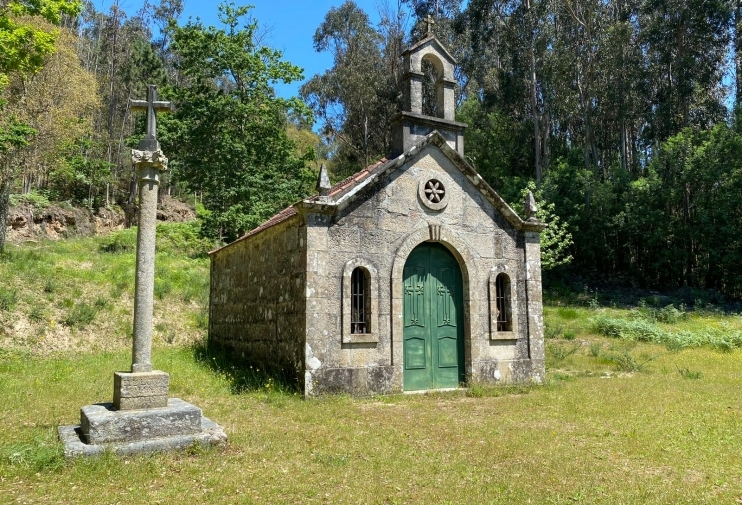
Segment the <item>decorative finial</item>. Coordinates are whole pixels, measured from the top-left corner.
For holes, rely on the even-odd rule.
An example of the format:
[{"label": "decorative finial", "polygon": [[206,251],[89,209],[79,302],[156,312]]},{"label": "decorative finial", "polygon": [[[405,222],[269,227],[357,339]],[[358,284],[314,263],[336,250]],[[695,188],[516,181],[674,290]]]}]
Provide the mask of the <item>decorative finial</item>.
[{"label": "decorative finial", "polygon": [[433,25],[437,22],[428,14],[424,20],[427,24],[426,35],[427,36],[433,35],[432,31]]},{"label": "decorative finial", "polygon": [[525,199],[525,211],[526,219],[529,220],[536,217],[535,216],[538,209],[537,208],[536,202],[532,192],[529,191]]},{"label": "decorative finial", "polygon": [[331,187],[330,181],[326,167],[324,163],[322,163],[320,169],[317,183],[316,188],[319,192],[320,196],[327,196]]}]

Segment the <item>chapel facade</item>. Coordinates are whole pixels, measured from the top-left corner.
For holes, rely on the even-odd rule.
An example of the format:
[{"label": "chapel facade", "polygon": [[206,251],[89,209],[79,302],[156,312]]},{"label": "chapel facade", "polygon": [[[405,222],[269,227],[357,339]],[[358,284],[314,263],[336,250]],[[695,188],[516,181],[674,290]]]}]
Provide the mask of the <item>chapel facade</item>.
[{"label": "chapel facade", "polygon": [[[527,219],[520,218],[464,159],[463,131],[467,125],[454,121],[454,59],[432,33],[404,53],[404,109],[393,118],[394,153],[332,187],[323,167],[316,195],[294,204],[234,242],[211,253],[209,345],[226,350],[246,362],[295,374],[305,396],[334,392],[367,394],[464,387],[471,382],[541,382],[545,379],[540,247],[539,234],[546,226],[533,217],[534,204]],[[423,60],[431,62],[436,73],[436,117],[423,114]]]}]

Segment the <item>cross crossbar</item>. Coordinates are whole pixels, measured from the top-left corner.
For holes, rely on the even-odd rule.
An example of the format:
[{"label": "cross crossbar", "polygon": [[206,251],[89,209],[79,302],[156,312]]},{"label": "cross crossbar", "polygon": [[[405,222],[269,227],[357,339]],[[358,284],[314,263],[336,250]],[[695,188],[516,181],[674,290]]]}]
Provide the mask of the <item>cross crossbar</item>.
[{"label": "cross crossbar", "polygon": [[159,150],[159,144],[156,138],[156,112],[172,112],[174,109],[173,103],[168,101],[161,101],[157,100],[157,90],[155,85],[148,85],[147,100],[129,100],[129,106],[132,111],[136,111],[143,110],[147,112],[146,127],[146,136],[140,143],[140,150]]},{"label": "cross crossbar", "polygon": [[427,32],[425,32],[429,35],[432,34],[432,30],[433,26],[436,22],[433,17],[428,14],[425,19],[425,21],[427,24]]}]

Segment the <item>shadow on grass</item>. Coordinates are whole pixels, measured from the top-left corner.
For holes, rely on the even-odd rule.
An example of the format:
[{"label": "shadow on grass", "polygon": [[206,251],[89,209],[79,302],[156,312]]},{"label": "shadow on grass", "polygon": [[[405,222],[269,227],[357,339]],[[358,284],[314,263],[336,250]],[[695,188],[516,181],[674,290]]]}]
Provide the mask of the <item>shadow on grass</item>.
[{"label": "shadow on grass", "polygon": [[194,360],[199,364],[206,367],[229,382],[231,394],[238,394],[256,392],[295,395],[301,393],[299,381],[296,371],[278,367],[270,368],[250,362],[237,356],[234,352],[209,347],[205,341],[193,345]]}]

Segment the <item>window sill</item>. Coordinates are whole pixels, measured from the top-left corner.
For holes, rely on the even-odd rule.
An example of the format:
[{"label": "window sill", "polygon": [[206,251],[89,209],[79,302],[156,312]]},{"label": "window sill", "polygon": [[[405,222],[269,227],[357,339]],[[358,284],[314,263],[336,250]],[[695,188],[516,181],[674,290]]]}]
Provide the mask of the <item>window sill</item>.
[{"label": "window sill", "polygon": [[378,335],[373,333],[365,333],[363,334],[347,334],[343,335],[342,343],[378,343]]},{"label": "window sill", "polygon": [[517,340],[518,336],[517,337],[517,332],[513,331],[501,331],[497,332],[490,332],[490,340],[496,340],[494,341],[505,340]]}]

